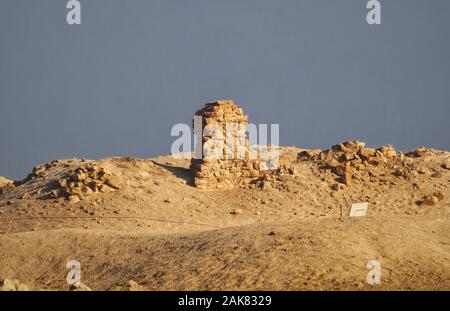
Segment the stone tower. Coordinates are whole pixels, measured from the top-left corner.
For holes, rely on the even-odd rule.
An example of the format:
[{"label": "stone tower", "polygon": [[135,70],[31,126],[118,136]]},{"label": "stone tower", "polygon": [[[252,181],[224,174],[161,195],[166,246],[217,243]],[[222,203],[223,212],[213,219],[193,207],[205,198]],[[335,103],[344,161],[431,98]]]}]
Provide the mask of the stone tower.
[{"label": "stone tower", "polygon": [[194,180],[195,186],[205,189],[225,189],[247,184],[261,175],[260,174],[257,161],[249,160],[249,144],[246,135],[248,120],[242,109],[231,100],[221,100],[208,103],[200,110],[195,113],[194,124],[195,134],[197,138],[198,150],[195,157],[191,160],[191,170],[194,175]]}]

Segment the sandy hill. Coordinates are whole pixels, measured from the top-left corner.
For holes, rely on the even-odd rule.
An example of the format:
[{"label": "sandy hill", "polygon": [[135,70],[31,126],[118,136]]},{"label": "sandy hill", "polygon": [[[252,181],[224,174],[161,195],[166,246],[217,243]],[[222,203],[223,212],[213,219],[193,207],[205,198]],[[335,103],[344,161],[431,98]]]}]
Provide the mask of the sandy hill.
[{"label": "sandy hill", "polygon": [[[245,187],[226,190],[204,190],[194,187],[189,160],[176,160],[169,156],[146,159],[128,157],[97,160],[72,159],[52,161],[37,167],[22,181],[0,180],[0,279],[16,280],[32,289],[66,290],[66,262],[77,259],[81,264],[83,283],[93,289],[104,290],[145,289],[153,290],[246,289],[253,290],[344,289],[450,289],[450,152],[421,148],[406,154],[397,153],[390,145],[376,149],[367,148],[358,142],[345,142],[325,151],[312,151],[291,147],[281,148],[281,170]],[[382,285],[368,285],[366,281],[368,260],[379,260],[382,268]],[[365,218],[348,218],[348,208],[356,202],[369,202],[368,210]]]}]

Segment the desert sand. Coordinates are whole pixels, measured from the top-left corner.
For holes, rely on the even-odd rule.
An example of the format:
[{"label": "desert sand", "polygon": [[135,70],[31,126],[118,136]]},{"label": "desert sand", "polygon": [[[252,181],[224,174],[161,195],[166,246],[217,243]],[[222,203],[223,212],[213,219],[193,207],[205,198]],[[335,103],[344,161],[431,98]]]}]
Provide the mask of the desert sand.
[{"label": "desert sand", "polygon": [[[361,161],[339,158],[341,162],[358,163],[347,177],[328,156],[339,149],[339,144],[324,153],[292,147],[281,147],[281,165],[290,169],[247,187],[214,190],[200,189],[194,186],[189,160],[175,160],[170,155],[149,159],[127,157],[96,160],[72,159],[53,161],[37,167],[24,180],[12,182],[2,178],[0,194],[0,280],[4,279],[2,289],[28,289],[41,290],[68,290],[66,263],[71,260],[80,261],[82,271],[81,282],[93,290],[401,290],[450,290],[450,152],[421,148],[408,154],[401,154],[389,147],[379,149],[377,163],[361,155]],[[368,260],[379,260],[381,264],[381,284],[369,285],[366,281]],[[348,218],[351,203],[369,202],[366,217]]]}]

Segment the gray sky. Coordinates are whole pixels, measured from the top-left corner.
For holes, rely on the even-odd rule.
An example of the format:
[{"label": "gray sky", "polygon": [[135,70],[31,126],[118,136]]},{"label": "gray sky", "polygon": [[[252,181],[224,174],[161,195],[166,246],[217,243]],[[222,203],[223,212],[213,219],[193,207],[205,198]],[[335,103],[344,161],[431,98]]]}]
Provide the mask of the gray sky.
[{"label": "gray sky", "polygon": [[82,25],[69,26],[66,22],[66,0],[0,0],[0,175],[16,179],[23,178],[33,166],[50,160],[78,156],[89,158],[125,155],[146,157],[169,153],[173,139],[170,135],[171,126],[181,122],[190,124],[194,111],[211,99],[233,99],[244,108],[252,123],[280,123],[280,145],[295,145],[307,148],[327,148],[333,143],[348,139],[360,139],[373,146],[391,143],[402,151],[421,145],[450,150],[450,0],[382,0],[382,25],[370,27],[366,22],[366,0],[158,0],[82,0]]}]

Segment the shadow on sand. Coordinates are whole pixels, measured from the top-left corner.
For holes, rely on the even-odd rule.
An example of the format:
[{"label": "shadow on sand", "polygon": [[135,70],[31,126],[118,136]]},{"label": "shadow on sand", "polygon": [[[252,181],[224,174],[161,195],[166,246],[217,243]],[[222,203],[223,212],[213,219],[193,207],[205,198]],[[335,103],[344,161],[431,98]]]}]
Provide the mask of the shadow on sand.
[{"label": "shadow on sand", "polygon": [[194,185],[194,179],[190,169],[182,167],[169,165],[160,163],[153,161],[154,164],[165,169],[178,178],[179,178],[183,179],[186,183],[188,185],[193,187]]}]

